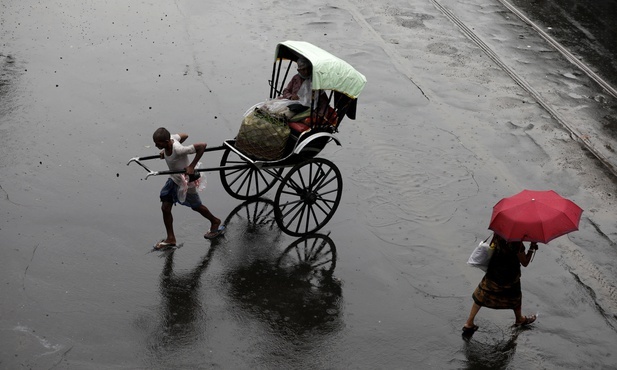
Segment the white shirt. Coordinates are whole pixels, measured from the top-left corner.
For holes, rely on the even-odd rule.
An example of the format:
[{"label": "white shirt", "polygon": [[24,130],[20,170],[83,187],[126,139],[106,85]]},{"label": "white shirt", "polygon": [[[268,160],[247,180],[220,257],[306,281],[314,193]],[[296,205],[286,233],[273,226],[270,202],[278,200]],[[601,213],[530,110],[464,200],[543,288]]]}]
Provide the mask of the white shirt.
[{"label": "white shirt", "polygon": [[[165,151],[165,159],[168,166],[169,170],[173,171],[180,170],[184,170],[190,163],[188,155],[191,154],[195,154],[196,152],[194,145],[184,146],[180,141],[180,136],[177,134],[170,135],[172,140],[173,138],[172,151],[171,155],[167,155]],[[177,185],[182,186],[183,183],[182,174],[175,174],[169,176]]]}]

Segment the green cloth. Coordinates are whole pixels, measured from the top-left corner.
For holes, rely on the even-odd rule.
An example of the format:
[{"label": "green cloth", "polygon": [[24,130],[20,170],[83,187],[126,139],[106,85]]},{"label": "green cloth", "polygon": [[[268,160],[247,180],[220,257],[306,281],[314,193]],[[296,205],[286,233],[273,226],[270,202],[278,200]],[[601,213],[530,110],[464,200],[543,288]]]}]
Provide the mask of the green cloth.
[{"label": "green cloth", "polygon": [[310,108],[293,116],[290,120],[290,122],[298,122],[305,119],[305,118],[309,117],[310,113]]}]

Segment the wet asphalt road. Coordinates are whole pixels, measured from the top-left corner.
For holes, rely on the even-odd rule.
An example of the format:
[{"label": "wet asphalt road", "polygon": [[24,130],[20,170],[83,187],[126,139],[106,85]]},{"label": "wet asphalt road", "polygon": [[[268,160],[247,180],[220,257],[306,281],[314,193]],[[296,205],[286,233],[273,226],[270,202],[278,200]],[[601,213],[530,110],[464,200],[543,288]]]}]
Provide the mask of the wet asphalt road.
[{"label": "wet asphalt road", "polygon": [[[154,369],[179,368],[389,368],[522,368],[545,369],[614,367],[617,334],[615,178],[597,156],[610,161],[615,119],[615,100],[498,2],[390,2],[376,4],[343,0],[335,5],[316,3],[240,2],[232,5],[184,2],[39,3],[8,0],[2,3],[2,45],[1,126],[0,233],[3,247],[0,316],[0,368]],[[201,238],[207,226],[188,209],[174,208],[176,232],[184,245],[173,253],[150,253],[151,246],[164,235],[157,194],[164,178],[143,179],[143,169],[125,164],[132,156],[156,154],[150,135],[158,126],[189,133],[189,142],[205,141],[214,146],[236,135],[244,110],[266,97],[275,44],[286,39],[308,40],[349,62],[367,77],[368,84],[359,101],[358,119],[343,121],[339,135],[343,147],[328,146],[321,155],[335,162],[345,177],[343,199],[335,216],[319,234],[303,239],[283,234],[273,221],[271,199],[243,204],[225,193],[216,174],[209,174],[204,201],[229,226],[225,238],[210,242]],[[482,310],[477,321],[481,328],[468,343],[459,333],[471,304],[471,293],[483,275],[464,264],[473,246],[486,237],[492,204],[523,189],[554,189],[585,209],[579,231],[542,246],[533,263],[523,271],[523,312],[541,314],[537,323],[528,330],[512,330],[512,312]],[[614,65],[594,60],[609,60],[615,46],[592,41],[614,28],[590,29],[574,15],[561,27],[540,16],[557,6],[542,2],[542,7],[525,9],[535,22],[561,30],[556,37],[575,53],[591,55],[564,36],[584,31],[597,54],[588,63],[607,80],[614,81]],[[317,245],[332,279],[319,274],[301,279],[283,273],[291,255]],[[218,165],[219,155],[204,156],[204,165]]]}]

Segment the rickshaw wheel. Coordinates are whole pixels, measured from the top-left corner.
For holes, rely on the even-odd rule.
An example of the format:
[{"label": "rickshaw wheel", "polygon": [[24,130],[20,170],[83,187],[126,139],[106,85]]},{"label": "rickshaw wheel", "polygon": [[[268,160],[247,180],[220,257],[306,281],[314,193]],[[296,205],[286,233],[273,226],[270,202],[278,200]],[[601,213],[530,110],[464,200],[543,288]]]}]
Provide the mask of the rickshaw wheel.
[{"label": "rickshaw wheel", "polygon": [[283,167],[275,168],[263,168],[260,170],[244,160],[231,150],[227,148],[222,156],[220,164],[221,167],[229,166],[246,165],[246,168],[234,169],[220,169],[220,176],[222,184],[227,193],[236,199],[245,200],[256,198],[264,194],[273,187],[276,182],[280,177],[283,171]]},{"label": "rickshaw wheel", "polygon": [[275,209],[276,221],[280,228],[286,233],[293,236],[300,236],[320,230],[333,216],[340,202],[343,187],[341,174],[339,170],[331,161],[321,158],[313,158],[293,167],[282,180],[275,197]]},{"label": "rickshaw wheel", "polygon": [[333,241],[327,235],[319,234],[311,234],[297,240],[289,246],[277,260],[277,267],[283,270],[288,274],[294,277],[311,282],[314,280],[318,282],[322,279],[331,277],[336,265],[337,254]]}]

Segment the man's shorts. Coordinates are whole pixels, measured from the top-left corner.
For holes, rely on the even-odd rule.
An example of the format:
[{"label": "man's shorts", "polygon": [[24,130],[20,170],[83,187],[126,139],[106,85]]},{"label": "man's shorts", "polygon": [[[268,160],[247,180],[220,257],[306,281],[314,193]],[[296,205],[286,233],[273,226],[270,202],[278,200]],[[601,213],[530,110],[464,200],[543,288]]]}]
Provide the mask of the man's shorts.
[{"label": "man's shorts", "polygon": [[184,202],[180,202],[178,199],[178,192],[179,186],[169,177],[160,192],[160,196],[161,202],[173,203],[174,204],[178,203],[185,206],[195,209],[199,208],[202,204],[202,203],[198,194],[194,188],[187,190],[186,198]]}]

